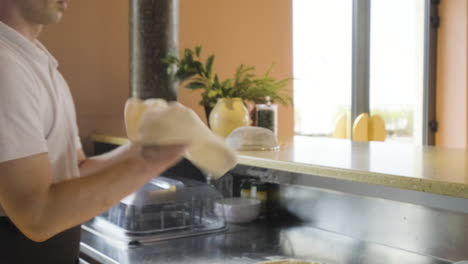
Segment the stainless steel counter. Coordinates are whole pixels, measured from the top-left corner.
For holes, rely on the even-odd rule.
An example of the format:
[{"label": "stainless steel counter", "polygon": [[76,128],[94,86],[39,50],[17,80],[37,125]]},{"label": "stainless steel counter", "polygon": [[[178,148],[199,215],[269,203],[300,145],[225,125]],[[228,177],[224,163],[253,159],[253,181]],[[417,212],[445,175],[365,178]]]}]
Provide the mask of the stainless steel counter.
[{"label": "stainless steel counter", "polygon": [[468,197],[468,153],[464,151],[375,143],[360,143],[332,140],[304,140],[297,138],[296,143],[277,152],[262,152],[240,153],[240,165],[232,171],[232,175],[254,177],[279,186],[277,197],[281,208],[308,224],[280,225],[258,221],[248,225],[230,225],[228,232],[156,242],[152,245],[131,248],[83,229],[82,252],[104,263],[255,263],[259,261],[292,258],[331,264],[385,264],[390,263],[435,264],[468,259],[468,240],[468,207],[466,201]]},{"label": "stainless steel counter", "polygon": [[325,264],[381,264],[400,263],[423,264],[443,264],[452,262],[420,255],[403,250],[357,240],[352,238],[306,226],[302,224],[288,225],[280,225],[258,221],[247,225],[230,225],[227,232],[157,242],[151,245],[131,248],[117,242],[102,237],[83,230],[81,248],[83,253],[103,263],[141,264],[146,263],[190,263],[195,264],[234,263],[245,264],[255,263],[259,261],[293,258],[317,262]]}]

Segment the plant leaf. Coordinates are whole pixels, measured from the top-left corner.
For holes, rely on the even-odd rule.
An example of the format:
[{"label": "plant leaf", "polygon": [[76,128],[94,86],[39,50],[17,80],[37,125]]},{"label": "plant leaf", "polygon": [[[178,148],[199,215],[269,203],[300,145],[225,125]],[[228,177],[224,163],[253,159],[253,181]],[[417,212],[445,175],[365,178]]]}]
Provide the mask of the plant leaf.
[{"label": "plant leaf", "polygon": [[167,65],[178,63],[178,58],[173,56],[168,56],[160,60],[165,64],[169,64]]},{"label": "plant leaf", "polygon": [[194,90],[197,89],[205,88],[205,84],[201,82],[199,82],[193,81],[195,82],[191,82],[185,86],[186,88]]},{"label": "plant leaf", "polygon": [[185,49],[184,56],[184,60],[187,61],[185,62],[189,64],[193,63],[193,51],[189,49]]},{"label": "plant leaf", "polygon": [[195,53],[197,57],[200,57],[202,47],[200,46],[202,45],[197,45],[195,48]]},{"label": "plant leaf", "polygon": [[203,76],[205,72],[204,69],[204,67],[202,63],[198,61],[195,61],[194,64],[196,70],[198,75]]},{"label": "plant leaf", "polygon": [[206,73],[207,73],[206,76],[207,78],[211,78],[212,72],[212,68],[214,60],[214,55],[211,55],[206,61],[205,65]]}]

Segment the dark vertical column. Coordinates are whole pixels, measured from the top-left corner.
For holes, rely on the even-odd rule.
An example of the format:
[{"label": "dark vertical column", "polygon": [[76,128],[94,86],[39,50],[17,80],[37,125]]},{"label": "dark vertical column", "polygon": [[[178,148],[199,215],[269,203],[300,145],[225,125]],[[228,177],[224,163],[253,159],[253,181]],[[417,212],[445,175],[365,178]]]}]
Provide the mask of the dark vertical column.
[{"label": "dark vertical column", "polygon": [[363,113],[369,113],[369,97],[370,47],[370,34],[371,30],[370,26],[371,14],[371,0],[353,0],[353,31],[352,74],[352,103],[351,112],[352,122],[356,121],[357,116]]},{"label": "dark vertical column", "polygon": [[422,144],[427,145],[435,145],[435,134],[438,129],[438,123],[436,113],[436,87],[437,79],[436,81],[437,73],[437,48],[438,30],[440,25],[439,8],[441,0],[426,0],[426,11],[425,18],[426,16],[425,35],[425,53],[424,86],[423,122],[423,140]]},{"label": "dark vertical column", "polygon": [[179,0],[130,0],[130,76],[131,96],[142,99],[153,98],[163,98],[167,100],[177,100],[177,85],[172,76],[167,73],[166,67],[160,60],[169,54],[177,54],[178,50],[179,5]]}]

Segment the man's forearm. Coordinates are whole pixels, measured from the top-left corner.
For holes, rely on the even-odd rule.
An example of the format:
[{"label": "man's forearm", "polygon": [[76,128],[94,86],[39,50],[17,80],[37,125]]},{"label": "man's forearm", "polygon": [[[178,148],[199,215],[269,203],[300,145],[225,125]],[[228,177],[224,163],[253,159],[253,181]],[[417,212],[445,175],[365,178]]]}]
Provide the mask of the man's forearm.
[{"label": "man's forearm", "polygon": [[130,147],[124,150],[118,158],[116,155],[113,164],[99,172],[75,179],[53,185],[50,189],[46,205],[43,211],[42,224],[46,233],[45,238],[72,227],[85,221],[103,212],[111,207],[124,197],[134,192],[150,179],[157,176],[180,159],[187,146],[185,145],[173,145],[171,146],[157,146],[145,148],[135,147]]},{"label": "man's forearm", "polygon": [[110,208],[121,199],[127,195],[135,191],[151,178],[158,175],[161,171],[154,170],[148,171],[140,161],[133,159],[128,159],[107,168],[98,173],[56,184],[51,187],[48,197],[46,206],[42,212],[41,227],[44,232],[43,237],[48,238],[55,234],[88,220]]},{"label": "man's forearm", "polygon": [[77,225],[107,210],[123,198],[135,191],[150,179],[158,175],[180,159],[186,146],[180,145],[173,146],[162,146],[146,148],[140,148],[132,147],[127,149],[110,165],[98,172],[82,177],[54,184],[43,191],[35,191],[36,195],[25,196],[9,203],[8,209],[11,213],[12,219],[27,236],[36,241],[43,241],[62,231]]},{"label": "man's forearm", "polygon": [[87,158],[82,153],[83,159],[79,162],[80,176],[82,177],[97,173],[106,169],[128,158],[131,154],[132,148],[135,149],[136,147],[130,144],[126,144],[119,147],[107,153],[100,155]]}]

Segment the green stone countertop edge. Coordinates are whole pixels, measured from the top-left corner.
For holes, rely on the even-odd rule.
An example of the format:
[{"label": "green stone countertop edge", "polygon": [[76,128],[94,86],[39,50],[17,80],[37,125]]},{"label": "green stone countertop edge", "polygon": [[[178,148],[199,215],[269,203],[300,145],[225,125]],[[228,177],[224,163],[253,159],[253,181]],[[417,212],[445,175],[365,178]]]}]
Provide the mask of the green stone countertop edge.
[{"label": "green stone countertop edge", "polygon": [[452,183],[429,179],[416,178],[387,174],[365,171],[352,170],[330,167],[319,166],[315,165],[281,161],[259,158],[243,155],[239,155],[239,164],[258,167],[278,170],[295,173],[305,174],[335,179],[345,180],[384,186],[394,188],[411,190],[442,195],[468,199],[468,185],[460,183]]},{"label": "green stone countertop edge", "polygon": [[[295,173],[307,174],[313,176],[317,176],[335,179],[345,180],[402,189],[417,191],[448,196],[468,199],[468,184],[441,181],[432,179],[418,178],[373,172],[347,169],[294,162],[281,161],[274,159],[255,157],[239,154],[239,164],[244,165],[272,169]],[[128,139],[123,137],[119,137],[102,135],[92,135],[91,139],[96,142],[120,145],[127,143]]]}]

